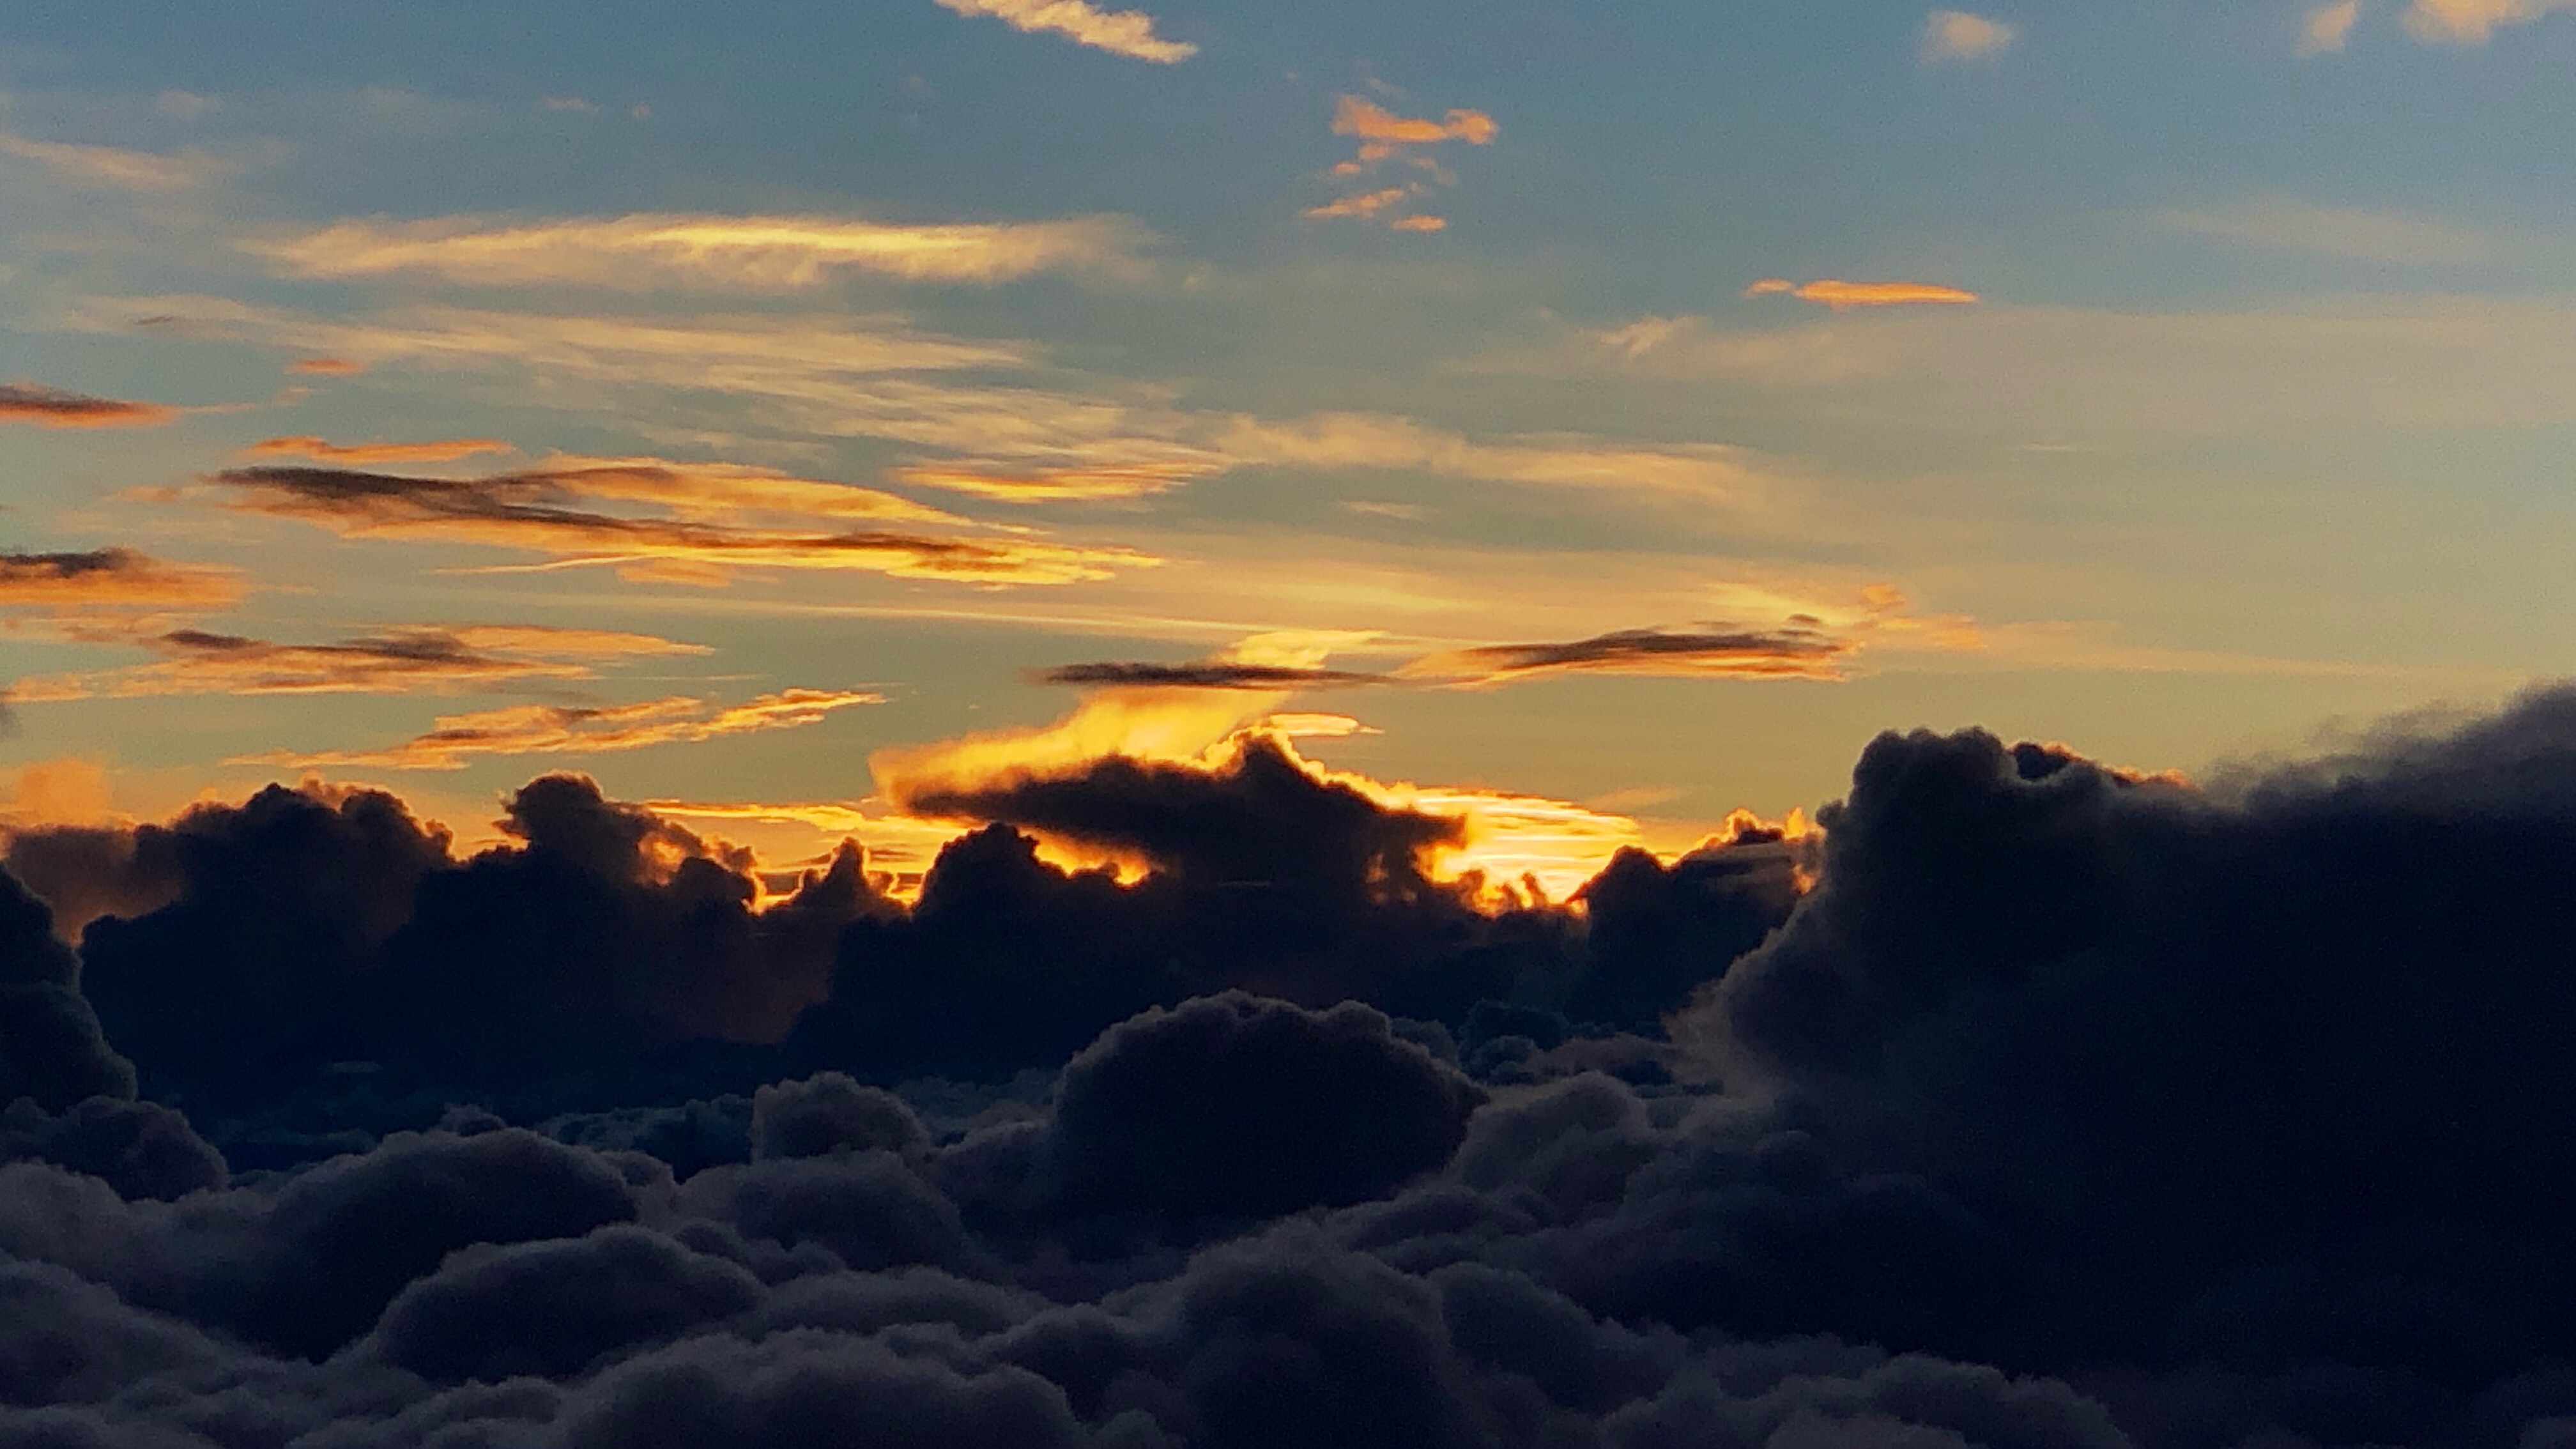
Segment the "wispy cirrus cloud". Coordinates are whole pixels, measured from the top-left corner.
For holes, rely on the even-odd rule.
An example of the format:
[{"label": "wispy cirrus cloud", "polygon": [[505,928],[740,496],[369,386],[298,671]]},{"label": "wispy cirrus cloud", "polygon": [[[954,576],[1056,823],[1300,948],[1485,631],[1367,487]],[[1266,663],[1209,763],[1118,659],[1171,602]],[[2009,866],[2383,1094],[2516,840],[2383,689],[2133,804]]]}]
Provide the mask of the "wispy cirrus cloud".
[{"label": "wispy cirrus cloud", "polygon": [[529,704],[437,717],[434,729],[393,746],[376,749],[304,752],[280,750],[236,757],[225,763],[293,768],[361,767],[403,770],[448,770],[465,768],[475,757],[611,753],[671,743],[693,743],[740,734],[813,725],[841,708],[882,702],[883,696],[871,692],[793,688],[726,706],[693,696],[673,696],[621,705],[583,706]]},{"label": "wispy cirrus cloud", "polygon": [[0,384],[0,422],[23,422],[45,427],[79,429],[160,426],[181,416],[178,408],[160,404],[99,397],[23,381]]},{"label": "wispy cirrus cloud", "polygon": [[961,370],[1035,369],[1036,349],[1023,343],[971,341],[916,332],[895,322],[876,326],[737,317],[634,319],[417,308],[368,321],[339,322],[206,297],[94,298],[67,317],[74,327],[254,341],[415,367],[505,369],[628,391],[659,408],[704,392],[756,401],[761,425],[820,438],[874,438],[924,451],[888,468],[890,481],[1013,503],[1083,502],[1143,497],[1247,467],[1411,471],[1468,480],[1744,502],[1758,491],[1763,468],[1752,453],[1713,444],[1645,444],[1567,432],[1478,438],[1389,413],[1320,413],[1285,419],[1177,406],[1172,389],[1111,379],[1076,379],[1073,386],[1021,386],[952,377]]},{"label": "wispy cirrus cloud", "polygon": [[1940,9],[1928,14],[1918,41],[1919,56],[1927,64],[1956,63],[1996,58],[2013,44],[2018,35],[2017,27],[1996,19],[1958,10]]},{"label": "wispy cirrus cloud", "polygon": [[396,223],[350,220],[297,236],[246,240],[241,245],[291,277],[346,278],[422,272],[461,283],[492,285],[578,284],[637,290],[675,286],[792,290],[814,287],[846,269],[926,283],[997,284],[1048,271],[1136,273],[1148,234],[1128,218],[1096,216],[1042,222],[906,224],[814,216],[681,214],[643,214],[620,217],[548,220],[512,225],[470,215]]},{"label": "wispy cirrus cloud", "polygon": [[1959,305],[1980,302],[1979,294],[1951,286],[1905,281],[1855,282],[1826,278],[1801,284],[1784,278],[1764,278],[1745,287],[1744,297],[1784,295],[1826,306],[1832,310],[1913,305]]},{"label": "wispy cirrus cloud", "polygon": [[476,690],[528,682],[585,680],[595,677],[597,662],[647,656],[704,655],[706,647],[628,632],[513,625],[397,628],[329,643],[295,644],[194,629],[175,630],[130,641],[160,656],[155,661],[109,669],[23,678],[13,688],[14,698],[26,703],[183,695],[390,694]]},{"label": "wispy cirrus cloud", "polygon": [[2260,196],[2209,208],[2168,210],[2155,216],[2160,224],[2174,230],[2235,242],[2355,260],[2412,265],[2462,265],[2488,260],[2504,249],[2503,240],[2491,233],[2445,221],[2387,211],[2320,205],[2282,196]]},{"label": "wispy cirrus cloud", "polygon": [[0,155],[37,165],[59,180],[76,186],[144,192],[164,192],[191,189],[231,169],[228,164],[198,152],[167,154],[99,145],[44,141],[0,131]]},{"label": "wispy cirrus cloud", "polygon": [[1121,549],[1068,547],[1022,537],[843,526],[851,521],[948,522],[950,517],[891,494],[726,465],[700,466],[629,460],[610,463],[575,463],[467,479],[421,478],[347,469],[269,466],[226,470],[207,483],[240,511],[305,521],[349,537],[444,541],[547,554],[547,568],[606,566],[633,577],[718,584],[739,568],[847,570],[976,583],[1054,584],[1105,577],[1115,569],[1148,565],[1153,559]]},{"label": "wispy cirrus cloud", "polygon": [[390,463],[445,462],[485,453],[507,453],[515,450],[511,444],[494,439],[445,439],[406,443],[372,443],[337,446],[315,435],[278,436],[254,442],[243,450],[244,456],[259,457],[291,456],[326,462],[359,465]]},{"label": "wispy cirrus cloud", "polygon": [[1078,45],[1149,62],[1172,65],[1193,56],[1199,48],[1193,43],[1167,40],[1155,34],[1153,17],[1141,10],[1107,11],[1080,0],[935,0],[941,7],[963,16],[996,18],[1018,31],[1057,34]]},{"label": "wispy cirrus cloud", "polygon": [[1644,318],[1611,328],[1575,330],[1530,352],[1495,354],[1473,366],[1546,375],[1608,373],[1669,381],[1723,382],[1866,404],[1877,417],[1932,425],[2169,432],[2206,436],[2281,426],[2348,428],[2522,426],[2576,418],[2576,311],[2560,298],[2540,296],[2379,295],[2227,311],[2146,313],[2090,308],[2013,306],[1901,309],[1864,327],[1822,322],[1787,327],[1731,328],[1699,316]]}]

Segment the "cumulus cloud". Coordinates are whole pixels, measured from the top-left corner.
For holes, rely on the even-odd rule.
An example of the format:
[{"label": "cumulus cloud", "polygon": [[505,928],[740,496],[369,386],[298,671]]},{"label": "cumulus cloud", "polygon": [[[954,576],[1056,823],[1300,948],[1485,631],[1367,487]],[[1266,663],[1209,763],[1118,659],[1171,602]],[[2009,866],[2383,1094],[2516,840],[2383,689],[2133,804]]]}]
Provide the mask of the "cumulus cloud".
[{"label": "cumulus cloud", "polygon": [[1168,40],[1155,35],[1153,17],[1142,11],[1105,11],[1082,0],[936,0],[943,8],[967,17],[985,16],[999,19],[1012,28],[1025,32],[1059,34],[1075,44],[1154,63],[1175,64],[1197,53],[1196,44]]},{"label": "cumulus cloud", "polygon": [[967,582],[1049,584],[1106,577],[1116,569],[1151,564],[1145,555],[1113,548],[1082,548],[1004,535],[845,526],[852,521],[961,526],[965,521],[892,494],[734,465],[695,465],[646,460],[567,460],[526,470],[470,479],[420,478],[333,468],[258,466],[215,473],[208,483],[242,511],[300,520],[350,537],[436,540],[542,553],[552,568],[606,566],[630,575],[719,584],[736,568],[851,570]]},{"label": "cumulus cloud", "polygon": [[47,1075],[49,1100],[0,1111],[0,1431],[49,1443],[834,1443],[854,1432],[967,1446],[1536,1445],[2158,1449],[2254,1444],[2552,1445],[2576,1414],[2567,1235],[2576,943],[2576,695],[2560,686],[2444,730],[2386,730],[2345,753],[2196,788],[1977,732],[1890,734],[1870,744],[1820,836],[1746,822],[1677,861],[1622,854],[1573,909],[1480,906],[1407,872],[1407,815],[1270,749],[1185,777],[1146,761],[993,788],[1014,809],[1153,847],[1168,867],[1135,881],[1048,866],[1007,826],[960,838],[909,910],[867,895],[853,857],[769,910],[734,853],[569,776],[535,781],[508,802],[511,844],[466,861],[383,793],[275,790],[133,833],[185,881],[171,901],[92,926],[77,958],[0,882],[0,976],[53,990],[0,989],[0,1058],[84,996],[155,1104]]},{"label": "cumulus cloud", "polygon": [[1919,40],[1919,54],[1926,64],[1962,62],[1993,58],[2009,47],[2017,37],[2017,27],[2000,20],[1956,10],[1935,10],[1928,15]]},{"label": "cumulus cloud", "polygon": [[2320,54],[2342,52],[2359,15],[2359,0],[2330,0],[2308,10],[2302,20],[2295,52],[2302,57]]},{"label": "cumulus cloud", "polygon": [[883,702],[883,695],[866,691],[791,688],[727,706],[696,696],[673,696],[618,705],[579,706],[530,703],[439,717],[431,731],[383,749],[301,752],[278,750],[240,757],[228,763],[277,765],[290,768],[367,767],[412,770],[461,769],[475,756],[609,753],[669,743],[692,743],[744,733],[817,724],[835,709]]},{"label": "cumulus cloud", "polygon": [[1909,282],[1855,282],[1827,279],[1800,284],[1776,277],[1756,281],[1745,288],[1744,296],[1786,295],[1818,303],[1837,311],[1855,307],[1873,307],[1927,304],[1967,304],[1981,300],[1975,293],[1944,285]]},{"label": "cumulus cloud", "polygon": [[1030,223],[894,224],[824,217],[643,214],[616,218],[555,220],[512,226],[470,216],[392,224],[349,220],[300,236],[243,243],[290,277],[341,278],[422,272],[470,284],[519,286],[569,283],[636,289],[686,285],[792,290],[814,287],[847,268],[917,282],[991,285],[1050,271],[1135,272],[1146,235],[1133,223],[1113,216]]},{"label": "cumulus cloud", "polygon": [[46,427],[79,429],[157,426],[176,420],[180,411],[166,405],[103,398],[26,382],[0,383],[0,422],[26,422]]},{"label": "cumulus cloud", "polygon": [[98,671],[23,677],[14,688],[17,699],[29,702],[203,694],[283,694],[455,692],[529,682],[591,679],[599,662],[639,657],[706,654],[706,647],[621,631],[488,625],[399,628],[323,644],[295,644],[195,629],[175,630],[128,640],[161,656],[156,661]]}]

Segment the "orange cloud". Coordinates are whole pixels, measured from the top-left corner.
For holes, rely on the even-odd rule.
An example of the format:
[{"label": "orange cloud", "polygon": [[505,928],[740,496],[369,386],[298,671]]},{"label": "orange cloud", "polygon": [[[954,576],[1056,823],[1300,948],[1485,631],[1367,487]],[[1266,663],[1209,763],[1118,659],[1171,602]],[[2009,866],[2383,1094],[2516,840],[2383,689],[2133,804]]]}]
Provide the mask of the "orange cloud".
[{"label": "orange cloud", "polygon": [[[1151,557],[1116,548],[1075,548],[1026,538],[847,528],[849,521],[963,522],[890,494],[727,465],[668,464],[657,460],[568,461],[554,466],[476,479],[431,479],[327,468],[255,467],[220,472],[210,480],[242,511],[305,521],[346,536],[450,541],[547,554],[547,568],[606,566],[651,577],[713,583],[744,567],[859,571],[977,583],[1055,584],[1107,577],[1117,569],[1151,565]],[[643,505],[650,512],[610,511],[618,505]],[[739,520],[785,517],[784,525]]]},{"label": "orange cloud", "polygon": [[641,656],[703,655],[707,648],[643,634],[534,626],[415,626],[324,644],[290,644],[188,628],[132,641],[164,657],[154,662],[92,672],[24,678],[13,689],[13,699],[31,703],[98,697],[121,698],[209,694],[280,694],[452,692],[534,680],[577,680],[595,677],[595,661]]},{"label": "orange cloud", "polygon": [[1152,17],[1142,11],[1103,11],[1081,0],[936,0],[944,8],[964,16],[989,16],[1021,31],[1058,34],[1079,45],[1154,63],[1175,64],[1197,53],[1196,44],[1166,40],[1154,34]]},{"label": "orange cloud", "polygon": [[[1476,147],[1492,144],[1500,130],[1491,115],[1474,109],[1452,109],[1439,119],[1401,116],[1365,98],[1348,94],[1338,97],[1332,127],[1335,134],[1356,138],[1360,143],[1354,155],[1331,168],[1335,177],[1358,177],[1391,160],[1401,160],[1420,168],[1443,186],[1455,181],[1425,150],[1456,140]],[[1351,194],[1305,210],[1303,216],[1321,219],[1344,217],[1375,218],[1426,189],[1418,183]],[[1445,229],[1446,219],[1432,214],[1385,218],[1390,229],[1420,234]]]},{"label": "orange cloud", "polygon": [[1089,217],[1033,223],[892,224],[840,218],[783,215],[639,214],[616,218],[555,220],[518,226],[494,226],[470,215],[391,224],[349,220],[298,237],[248,241],[241,245],[292,277],[339,278],[422,272],[465,283],[498,285],[565,283],[639,289],[684,283],[786,291],[818,285],[847,268],[913,281],[994,284],[1052,270],[1135,272],[1146,233],[1123,217]]},{"label": "orange cloud", "polygon": [[453,439],[411,443],[379,443],[337,446],[315,436],[282,436],[257,441],[243,450],[246,456],[300,456],[328,462],[359,464],[410,462],[443,462],[483,453],[513,452],[512,444],[490,439]]},{"label": "orange cloud", "polygon": [[1921,304],[1965,304],[1980,301],[1978,294],[1949,286],[1909,282],[1853,282],[1831,279],[1820,280],[1799,285],[1775,277],[1755,282],[1745,289],[1745,297],[1785,294],[1836,309]]},{"label": "orange cloud", "polygon": [[414,770],[461,770],[476,756],[605,753],[815,724],[842,707],[883,702],[876,693],[795,688],[757,697],[742,704],[721,707],[694,696],[675,696],[623,705],[590,707],[527,704],[437,718],[433,730],[395,746],[374,750],[297,753],[283,750],[233,758],[225,763],[295,768],[356,767]]},{"label": "orange cloud", "polygon": [[1967,12],[1946,9],[1930,12],[1920,37],[1920,55],[1926,63],[1961,62],[1992,58],[2001,54],[2017,37],[2017,28],[2007,23]]},{"label": "orange cloud", "polygon": [[2576,10],[2576,0],[2413,0],[2401,17],[2408,31],[2420,40],[2467,45],[2483,44],[2500,27],[2532,21],[2549,12]]},{"label": "orange cloud", "polygon": [[101,398],[26,382],[0,383],[0,422],[27,422],[53,428],[93,428],[159,426],[178,418],[179,409],[158,404]]},{"label": "orange cloud", "polygon": [[108,547],[89,551],[44,553],[0,552],[0,607],[29,608],[53,612],[93,609],[215,609],[239,601],[246,588],[236,571],[217,567],[164,562],[127,547]]},{"label": "orange cloud", "polygon": [[366,372],[365,364],[347,359],[329,356],[311,356],[291,360],[284,369],[290,374],[320,376],[345,376]]},{"label": "orange cloud", "polygon": [[1431,145],[1455,139],[1479,146],[1491,144],[1499,134],[1499,126],[1487,112],[1462,108],[1450,109],[1441,120],[1400,116],[1362,97],[1346,94],[1338,97],[1332,127],[1333,133],[1388,145]]}]

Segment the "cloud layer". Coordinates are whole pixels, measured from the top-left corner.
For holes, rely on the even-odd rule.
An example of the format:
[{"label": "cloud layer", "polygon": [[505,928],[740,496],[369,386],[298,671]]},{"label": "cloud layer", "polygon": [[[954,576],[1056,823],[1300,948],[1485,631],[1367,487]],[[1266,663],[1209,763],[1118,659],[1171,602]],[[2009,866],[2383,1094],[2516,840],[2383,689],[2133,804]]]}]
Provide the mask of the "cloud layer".
[{"label": "cloud layer", "polygon": [[[2576,695],[2558,688],[2443,733],[2385,731],[2365,748],[2198,788],[1971,731],[1880,736],[1816,839],[1748,825],[1676,861],[1625,853],[1587,887],[1582,908],[1474,905],[1417,865],[1454,826],[1335,783],[1268,745],[1197,770],[1133,760],[988,789],[972,808],[1094,838],[1152,861],[1136,881],[1049,866],[1006,824],[955,841],[909,908],[881,896],[853,850],[766,900],[742,854],[560,775],[509,799],[506,844],[464,861],[390,795],[307,786],[122,832],[22,832],[0,880],[0,1079],[27,1098],[0,1114],[0,1429],[37,1441],[212,1447],[453,1442],[602,1449],[684,1442],[1117,1446],[1438,1445],[1549,1449],[2193,1449],[2254,1444],[2549,1449],[2576,1429],[2567,1235],[2576,953]],[[128,891],[73,955],[19,879]]]}]

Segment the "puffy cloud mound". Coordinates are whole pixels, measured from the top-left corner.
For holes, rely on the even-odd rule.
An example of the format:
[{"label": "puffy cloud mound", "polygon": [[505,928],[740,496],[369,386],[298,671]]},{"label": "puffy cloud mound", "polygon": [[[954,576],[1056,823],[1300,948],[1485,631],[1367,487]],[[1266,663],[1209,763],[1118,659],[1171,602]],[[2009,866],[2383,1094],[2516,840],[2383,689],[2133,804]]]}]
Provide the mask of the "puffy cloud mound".
[{"label": "puffy cloud mound", "polygon": [[1067,1065],[1058,1092],[1047,1160],[1063,1199],[1081,1207],[1135,1210],[1181,1218],[1215,1214],[1260,1218],[1372,1198],[1446,1161],[1463,1136],[1468,1113],[1482,1096],[1473,1085],[1424,1049],[1394,1036],[1384,1015],[1352,1002],[1318,1014],[1281,1002],[1229,993],[1147,1013],[1111,1030]]},{"label": "puffy cloud mound", "polygon": [[0,870],[0,1105],[30,1098],[38,1107],[58,1109],[94,1095],[131,1097],[135,1089],[134,1068],[107,1046],[92,1007],[80,991],[81,960],[52,935],[52,911],[5,870]]},{"label": "puffy cloud mound", "polygon": [[[1331,1444],[1543,1449],[2553,1449],[2576,1423],[2576,1255],[2562,1221],[2576,1185],[2576,691],[2555,690],[2464,726],[2190,788],[1974,732],[1881,737],[1816,842],[1746,831],[1670,863],[1623,857],[1570,909],[1503,911],[1370,874],[1372,844],[1410,827],[1307,798],[1328,779],[1089,772],[1012,801],[1168,867],[1135,882],[1048,866],[1008,823],[952,845],[909,911],[843,886],[751,911],[744,862],[578,780],[538,781],[511,802],[516,844],[462,863],[386,795],[279,792],[124,837],[177,883],[170,901],[92,928],[84,967],[15,884],[0,881],[11,973],[68,1010],[98,981],[111,1038],[175,1104],[62,1083],[0,1111],[0,1444],[295,1449],[847,1444],[1245,1449]],[[781,1046],[672,1039],[824,959],[834,990]],[[1273,895],[1344,912],[1283,947],[1234,959],[1223,903]],[[1450,1002],[1422,1020],[1331,994],[1343,979]],[[177,1109],[212,1105],[232,1170]],[[219,1041],[287,1063],[223,1069]],[[201,1024],[146,1010],[155,981]],[[269,1155],[245,1122],[305,1147]],[[381,1069],[331,1071],[353,1044]],[[1203,850],[1175,817],[1215,819]]]}]

